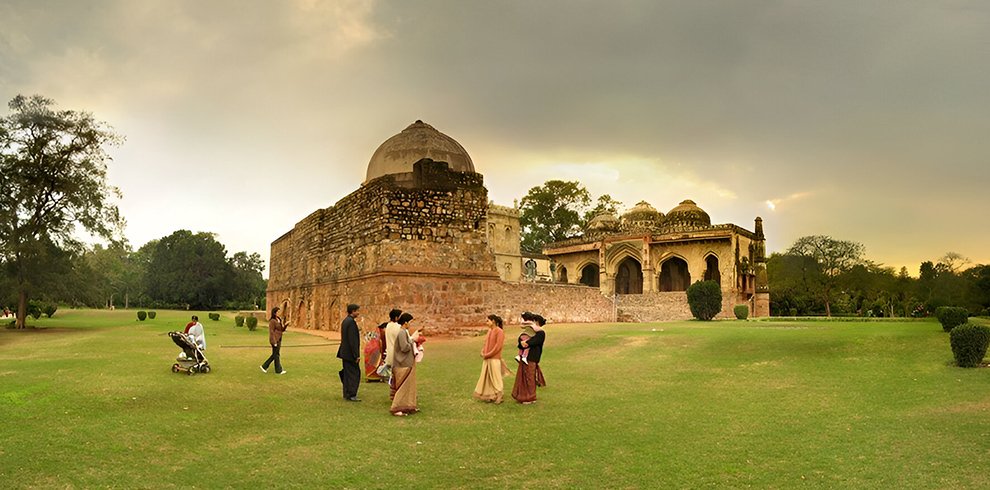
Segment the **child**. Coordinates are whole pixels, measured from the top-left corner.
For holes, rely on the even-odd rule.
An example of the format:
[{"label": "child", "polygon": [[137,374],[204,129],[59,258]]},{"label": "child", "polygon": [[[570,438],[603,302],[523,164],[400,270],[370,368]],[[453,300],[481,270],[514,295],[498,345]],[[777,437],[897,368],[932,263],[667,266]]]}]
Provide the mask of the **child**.
[{"label": "child", "polygon": [[[535,325],[536,326],[535,315],[527,311],[522,314],[522,322],[521,327],[523,331],[519,338],[520,342],[526,341],[536,335]],[[518,362],[521,362],[528,365],[528,360],[529,348],[522,348],[514,359]]]}]

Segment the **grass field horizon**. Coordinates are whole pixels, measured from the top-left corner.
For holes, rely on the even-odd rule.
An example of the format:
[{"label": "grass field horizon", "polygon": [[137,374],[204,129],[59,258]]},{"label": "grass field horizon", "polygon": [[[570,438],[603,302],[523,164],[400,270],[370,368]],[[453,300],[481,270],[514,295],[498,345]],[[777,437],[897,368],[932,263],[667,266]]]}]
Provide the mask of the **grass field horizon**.
[{"label": "grass field horizon", "polygon": [[[743,321],[550,325],[542,366],[549,382],[534,406],[483,404],[470,398],[480,370],[481,337],[430,342],[418,371],[420,415],[398,419],[389,415],[385,385],[361,383],[359,404],[341,400],[336,347],[317,337],[289,329],[282,354],[287,375],[262,374],[257,367],[268,355],[266,329],[235,328],[231,313],[216,321],[204,320],[213,373],[185,377],[169,369],[178,350],[164,333],[182,328],[191,312],[159,311],[156,319],[139,322],[132,311],[65,310],[34,322],[42,328],[25,331],[0,330],[0,409],[5,416],[0,448],[0,479],[7,488],[44,487],[423,487],[682,488],[708,486],[746,487],[945,488],[976,487],[990,483],[990,423],[990,370],[954,368],[947,335],[936,322]],[[509,361],[514,354],[508,339],[502,357]],[[515,338],[516,327],[507,326],[507,338]]]}]

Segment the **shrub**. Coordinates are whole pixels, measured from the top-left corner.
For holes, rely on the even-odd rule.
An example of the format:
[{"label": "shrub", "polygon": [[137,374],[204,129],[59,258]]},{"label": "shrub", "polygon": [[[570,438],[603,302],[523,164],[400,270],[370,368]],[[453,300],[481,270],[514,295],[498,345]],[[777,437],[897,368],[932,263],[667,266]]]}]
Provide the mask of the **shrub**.
[{"label": "shrub", "polygon": [[687,290],[687,298],[691,312],[695,318],[704,321],[708,321],[715,317],[721,310],[722,304],[722,295],[720,286],[717,282],[708,280],[697,282],[691,285]]},{"label": "shrub", "polygon": [[212,321],[219,321],[220,317],[220,314],[218,313],[209,313],[208,316]]},{"label": "shrub", "polygon": [[968,319],[968,312],[965,308],[957,307],[937,307],[935,314],[942,326],[944,331],[949,332],[953,330],[956,327],[965,323]]},{"label": "shrub", "polygon": [[148,311],[147,314],[149,319],[155,319],[156,317],[156,311]]},{"label": "shrub", "polygon": [[52,304],[49,304],[44,306],[42,310],[45,315],[47,318],[51,318],[55,313],[58,309],[56,305]]},{"label": "shrub", "polygon": [[256,329],[258,324],[258,320],[257,317],[251,316],[246,318],[246,322],[247,328],[251,331],[257,330]]},{"label": "shrub", "polygon": [[38,320],[42,314],[42,305],[38,302],[33,300],[28,302],[27,306],[27,310],[26,315]]},{"label": "shrub", "polygon": [[748,305],[742,304],[734,306],[733,311],[737,319],[742,320],[747,320],[749,313],[749,309]]},{"label": "shrub", "polygon": [[983,325],[979,325],[972,323],[966,323],[952,329],[950,333],[950,345],[957,365],[961,367],[975,367],[979,366],[986,354],[987,349],[990,344],[990,327]]},{"label": "shrub", "polygon": [[137,312],[137,317],[139,321],[143,321],[146,319],[147,315],[147,314],[145,311],[141,310]]},{"label": "shrub", "polygon": [[798,316],[798,312],[797,308],[790,308],[789,312],[789,316],[793,317],[797,317]]},{"label": "shrub", "polygon": [[240,327],[244,326],[245,317],[240,315],[239,315],[235,317],[235,326]]}]

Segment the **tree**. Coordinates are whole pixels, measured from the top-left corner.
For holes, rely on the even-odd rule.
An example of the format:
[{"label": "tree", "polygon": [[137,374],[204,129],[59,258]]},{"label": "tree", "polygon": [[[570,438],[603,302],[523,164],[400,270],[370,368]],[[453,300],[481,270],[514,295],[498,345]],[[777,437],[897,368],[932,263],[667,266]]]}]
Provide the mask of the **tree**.
[{"label": "tree", "polygon": [[231,293],[231,300],[242,304],[255,305],[262,303],[261,299],[265,294],[266,284],[262,275],[265,266],[260,254],[256,253],[236,252],[230,260],[234,276]]},{"label": "tree", "polygon": [[829,236],[820,235],[800,237],[786,253],[812,259],[813,269],[805,270],[807,280],[816,286],[825,305],[825,315],[831,317],[831,305],[837,289],[840,275],[851,270],[853,266],[861,263],[864,252],[864,246],[859,243],[833,239]]},{"label": "tree", "polygon": [[228,296],[229,287],[234,277],[227,261],[225,247],[210,233],[193,233],[187,230],[179,230],[159,240],[152,251],[148,265],[146,285],[148,295],[172,306],[183,305],[196,308],[209,308],[220,305]]},{"label": "tree", "polygon": [[105,147],[118,144],[121,140],[105,123],[96,121],[90,113],[54,109],[54,101],[37,95],[29,97],[19,95],[8,103],[12,113],[0,120],[0,195],[0,257],[5,271],[12,279],[17,295],[16,328],[24,328],[28,299],[33,289],[43,284],[50,263],[43,258],[57,255],[57,251],[79,251],[83,246],[74,236],[79,228],[97,237],[113,240],[120,236],[123,224],[118,208],[110,199],[120,196],[119,190],[107,183],[107,163],[110,159]]},{"label": "tree", "polygon": [[101,299],[95,306],[109,307],[120,302],[124,308],[129,308],[131,296],[140,296],[144,270],[142,264],[137,261],[129,245],[125,242],[111,244],[106,247],[98,244],[85,254],[85,258],[92,271],[92,281]]},{"label": "tree", "polygon": [[604,194],[599,197],[594,207],[585,213],[581,226],[585,227],[596,215],[606,212],[613,214],[613,215],[618,214],[618,210],[623,206],[621,202],[613,199],[609,194]]},{"label": "tree", "polygon": [[541,253],[545,244],[567,239],[580,234],[583,222],[582,216],[591,202],[590,193],[577,181],[568,181],[550,180],[539,186],[531,188],[522,199],[520,205],[521,212],[520,223],[522,230],[521,249],[531,253]]}]

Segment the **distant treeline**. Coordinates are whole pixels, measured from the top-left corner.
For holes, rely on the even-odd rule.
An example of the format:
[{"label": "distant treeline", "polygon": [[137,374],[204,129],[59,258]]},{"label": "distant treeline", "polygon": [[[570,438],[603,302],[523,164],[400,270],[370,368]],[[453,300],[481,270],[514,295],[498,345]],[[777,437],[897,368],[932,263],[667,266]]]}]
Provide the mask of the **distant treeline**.
[{"label": "distant treeline", "polygon": [[926,261],[920,264],[917,277],[913,277],[905,266],[898,270],[864,259],[864,246],[855,242],[836,240],[826,236],[810,236],[799,239],[784,253],[774,253],[767,259],[768,276],[771,293],[771,314],[775,316],[815,315],[923,317],[932,315],[938,306],[958,306],[966,308],[972,315],[987,315],[990,307],[990,265],[972,265],[967,258],[951,251],[936,261]]},{"label": "distant treeline", "polygon": [[[240,252],[228,256],[225,247],[210,233],[193,233],[187,230],[179,230],[166,237],[151,241],[134,251],[125,242],[106,246],[98,245],[75,252],[52,247],[45,256],[44,273],[34,276],[30,299],[41,303],[104,308],[111,306],[120,307],[199,309],[247,309],[264,308],[267,283],[263,278],[264,263],[259,254]],[[0,279],[0,303],[15,308],[18,294],[11,278]]]}]

